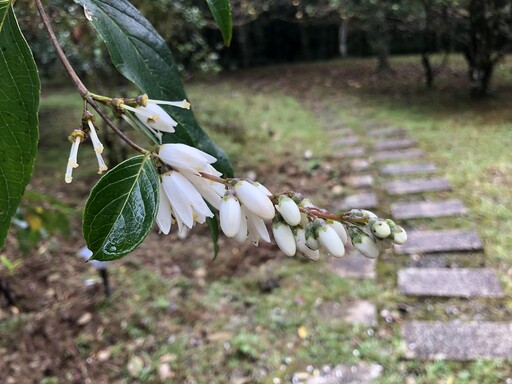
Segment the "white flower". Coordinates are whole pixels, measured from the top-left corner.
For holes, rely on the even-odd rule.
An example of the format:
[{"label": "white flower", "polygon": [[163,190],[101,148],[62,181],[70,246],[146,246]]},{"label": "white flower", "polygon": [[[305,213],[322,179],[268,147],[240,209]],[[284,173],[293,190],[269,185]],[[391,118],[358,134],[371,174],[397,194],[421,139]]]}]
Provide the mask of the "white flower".
[{"label": "white flower", "polygon": [[247,181],[243,180],[235,184],[234,189],[237,196],[242,205],[255,215],[266,220],[271,220],[275,215],[275,208],[268,196],[257,187]]},{"label": "white flower", "polygon": [[160,188],[159,197],[159,206],[156,219],[156,222],[161,232],[167,235],[170,232],[172,220],[172,212],[170,202],[164,190],[162,183],[159,183],[159,190]]},{"label": "white flower", "polygon": [[348,241],[348,237],[347,232],[344,226],[339,221],[329,220],[327,222],[328,226],[329,225],[333,228],[341,239],[344,245],[346,245]]},{"label": "white flower", "polygon": [[151,104],[155,104],[168,105],[185,109],[189,110],[191,106],[191,104],[185,99],[182,101],[167,101],[163,100],[147,99],[147,104],[145,105]]},{"label": "white flower", "polygon": [[82,142],[85,136],[83,131],[79,130],[74,130],[68,139],[72,142],[72,144],[66,170],[65,177],[65,183],[71,183],[73,178],[72,177],[72,170],[78,167],[77,158],[78,151],[80,143]]},{"label": "white flower", "polygon": [[315,261],[319,259],[320,255],[318,250],[312,250],[307,246],[306,241],[305,234],[305,230],[301,228],[297,228],[295,232],[295,239],[297,247],[297,251],[305,256],[311,260]]},{"label": "white flower", "polygon": [[89,127],[89,135],[91,139],[95,151],[99,154],[103,153],[104,148],[98,137],[96,130],[91,120],[87,118],[87,122]]},{"label": "white flower", "polygon": [[297,250],[295,238],[290,227],[282,222],[277,222],[272,225],[272,229],[274,238],[278,246],[284,254],[291,257],[295,255]]},{"label": "white flower", "polygon": [[373,234],[377,237],[381,239],[386,239],[391,233],[391,229],[389,225],[387,224],[385,220],[377,220],[371,224],[371,229]]},{"label": "white flower", "polygon": [[159,152],[159,156],[162,161],[174,168],[181,171],[185,171],[193,173],[197,175],[209,165],[216,162],[216,158],[196,148],[183,144],[164,144],[160,146]]},{"label": "white flower", "polygon": [[278,210],[281,215],[286,222],[291,226],[296,226],[300,224],[301,220],[301,213],[296,203],[289,197],[285,195],[280,195],[278,205]]},{"label": "white flower", "polygon": [[[208,203],[218,210],[220,207],[221,200],[225,193],[226,189],[225,185],[203,177],[194,173],[189,172],[185,171],[180,172],[195,186],[198,191]],[[199,171],[209,174],[220,177],[222,174],[214,169],[211,165],[207,165],[204,169]]]},{"label": "white flower", "polygon": [[242,207],[242,214],[241,218],[239,231],[237,233],[234,237],[235,240],[241,243],[245,242],[247,240],[248,236],[248,231],[247,218],[244,213]]},{"label": "white flower", "polygon": [[227,196],[224,197],[221,201],[220,205],[219,214],[220,226],[222,230],[227,237],[235,237],[239,231],[242,219],[242,214],[241,207],[237,199],[233,196]]},{"label": "white flower", "polygon": [[353,242],[354,247],[365,256],[372,259],[378,256],[380,252],[375,242],[370,237],[360,234]]},{"label": "white flower", "polygon": [[345,249],[342,240],[331,226],[325,225],[318,229],[318,238],[320,243],[329,253],[335,257],[342,257],[345,253]]},{"label": "white flower", "polygon": [[397,225],[393,231],[393,239],[394,243],[400,245],[404,244],[407,240],[407,234],[405,230],[402,227],[398,226]]},{"label": "white flower", "polygon": [[314,250],[318,250],[320,246],[318,239],[317,239],[311,234],[308,236],[306,236],[306,244],[310,249]]},{"label": "white flower", "polygon": [[98,164],[98,174],[102,174],[104,171],[108,170],[108,168],[103,159],[101,154],[97,152],[95,152]]},{"label": "white flower", "polygon": [[246,218],[247,224],[248,238],[256,247],[259,242],[259,238],[267,242],[271,242],[268,232],[267,228],[263,219],[249,211],[245,205],[242,207],[242,211]]},{"label": "white flower", "polygon": [[162,108],[155,104],[148,104],[145,106],[132,107],[123,103],[120,104],[120,108],[133,112],[138,119],[147,127],[151,130],[156,130],[157,131],[171,133],[175,132],[174,126],[176,127],[178,123]]},{"label": "white flower", "polygon": [[255,186],[266,195],[268,196],[272,196],[272,192],[271,192],[262,184],[258,182],[253,182],[254,187]]},{"label": "white flower", "polygon": [[204,223],[207,217],[214,217],[212,213],[203,199],[192,183],[184,176],[180,173],[176,171],[172,171],[162,175],[162,182],[163,188],[169,200],[176,218],[181,220],[187,227],[192,228],[194,222]]}]

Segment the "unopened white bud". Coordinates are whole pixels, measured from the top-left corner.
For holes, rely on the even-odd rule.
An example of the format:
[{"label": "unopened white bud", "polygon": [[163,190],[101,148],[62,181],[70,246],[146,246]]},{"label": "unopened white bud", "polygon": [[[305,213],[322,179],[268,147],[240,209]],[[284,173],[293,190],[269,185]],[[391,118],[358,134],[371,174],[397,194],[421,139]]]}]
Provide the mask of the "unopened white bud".
[{"label": "unopened white bud", "polygon": [[239,203],[237,199],[233,196],[226,196],[221,200],[219,212],[220,226],[224,234],[228,237],[233,237],[237,235],[240,229],[242,218],[241,208]]},{"label": "unopened white bud", "polygon": [[315,239],[313,235],[312,234],[306,237],[306,244],[310,249],[314,250],[318,250],[320,245],[318,239]]},{"label": "unopened white bud", "polygon": [[363,213],[364,217],[366,217],[370,219],[378,219],[378,216],[374,213],[368,210],[366,210],[362,209],[361,212]]},{"label": "unopened white bud", "polygon": [[390,226],[387,224],[385,220],[378,220],[371,224],[371,229],[373,234],[377,237],[381,239],[385,239],[390,236],[391,232]]},{"label": "unopened white bud", "polygon": [[272,225],[272,229],[275,241],[278,246],[284,254],[291,257],[295,255],[297,250],[295,238],[290,227],[282,222],[279,222]]},{"label": "unopened white bud", "polygon": [[343,243],[341,239],[336,232],[331,226],[325,225],[319,229],[318,235],[320,244],[334,257],[342,257],[345,253],[345,249]]},{"label": "unopened white bud", "polygon": [[241,243],[245,242],[247,240],[248,236],[248,231],[247,220],[246,216],[242,214],[239,229],[237,233],[234,237],[235,240]]},{"label": "unopened white bud", "polygon": [[397,225],[393,231],[393,242],[399,245],[404,244],[407,240],[407,234],[405,230],[402,227],[398,226]]},{"label": "unopened white bud", "polygon": [[301,228],[296,230],[295,236],[295,240],[297,245],[297,251],[304,255],[306,257],[313,261],[315,261],[319,259],[320,255],[318,250],[312,250],[306,245],[305,230]]},{"label": "unopened white bud", "polygon": [[291,226],[297,226],[301,221],[301,213],[297,204],[289,197],[282,194],[279,198],[278,210],[285,221]]},{"label": "unopened white bud", "polygon": [[373,259],[378,256],[380,252],[375,242],[369,237],[365,235],[360,235],[353,243],[354,247],[361,253],[365,256]]},{"label": "unopened white bud", "polygon": [[272,192],[271,192],[262,184],[258,182],[254,182],[253,185],[256,187],[266,195],[268,196],[272,196]]},{"label": "unopened white bud", "polygon": [[346,245],[348,241],[348,237],[347,232],[344,226],[338,221],[333,221],[329,220],[327,223],[333,228],[341,239],[344,245]]},{"label": "unopened white bud", "polygon": [[239,201],[251,212],[262,219],[271,220],[275,215],[275,208],[268,196],[257,187],[247,181],[244,180],[237,183],[234,188]]}]

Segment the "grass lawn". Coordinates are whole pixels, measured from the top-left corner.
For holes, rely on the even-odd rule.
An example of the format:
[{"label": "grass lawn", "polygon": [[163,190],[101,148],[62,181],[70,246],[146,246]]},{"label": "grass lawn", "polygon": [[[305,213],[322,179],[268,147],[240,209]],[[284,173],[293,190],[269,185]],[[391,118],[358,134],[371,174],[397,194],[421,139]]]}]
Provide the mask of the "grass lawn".
[{"label": "grass lawn", "polygon": [[[29,367],[36,354],[17,347],[17,340],[42,324],[55,324],[56,340],[47,342],[71,356],[58,367],[44,370],[44,364],[34,365],[32,373],[40,382],[57,383],[72,377],[88,378],[96,382],[159,382],[168,373],[168,382],[193,383],[286,383],[296,372],[313,372],[332,365],[364,362],[383,366],[380,383],[501,383],[512,376],[509,363],[491,360],[463,363],[442,361],[424,362],[405,360],[398,324],[403,319],[397,304],[406,300],[397,294],[394,274],[385,260],[380,261],[377,281],[346,280],[332,274],[324,259],[314,263],[284,257],[272,246],[254,247],[221,240],[221,254],[213,264],[208,236],[199,231],[183,242],[173,235],[165,238],[152,233],[145,245],[110,271],[115,293],[110,300],[103,300],[100,291],[87,291],[82,283],[85,278],[96,278],[94,273],[73,256],[74,249],[81,245],[78,224],[69,239],[59,239],[64,248],[50,249],[43,255],[35,252],[10,279],[14,292],[17,281],[27,281],[38,264],[29,265],[32,260],[60,260],[67,268],[48,262],[44,277],[56,273],[67,276],[61,287],[68,297],[35,311],[21,309],[20,315],[0,311],[0,356],[7,350],[13,358],[0,360],[8,376],[18,361]],[[390,126],[404,126],[453,184],[457,194],[472,212],[466,220],[445,221],[446,225],[455,223],[477,230],[485,242],[487,265],[498,269],[508,297],[494,320],[501,320],[512,311],[511,295],[512,199],[511,113],[508,102],[512,93],[511,67],[506,63],[497,69],[497,96],[489,101],[473,102],[466,96],[463,62],[454,57],[434,90],[423,90],[416,57],[393,58],[395,76],[372,77],[374,63],[369,60],[349,60],[291,66],[262,68],[223,76],[212,82],[190,84],[189,96],[199,120],[219,145],[227,150],[239,175],[253,173],[273,190],[297,189],[323,204],[333,198],[332,190],[346,166],[330,159],[329,139],[324,130],[326,125],[350,126],[363,133],[367,122],[387,121]],[[44,96],[41,123],[42,139],[38,169],[32,188],[62,195],[67,203],[80,208],[95,178],[93,152],[85,149],[74,189],[65,189],[63,174],[69,146],[65,138],[81,117],[74,98],[66,91]],[[347,306],[355,300],[368,300],[392,314],[389,324],[379,315],[379,327],[349,326],[327,308],[335,301]],[[447,301],[433,302],[434,312],[419,310],[422,318],[445,320],[443,309]],[[93,315],[90,321],[77,326],[84,311]],[[465,308],[467,303],[456,301],[447,303]],[[381,211],[386,211],[390,201],[385,201]],[[313,158],[302,156],[309,150]],[[61,319],[55,313],[68,315]]]}]

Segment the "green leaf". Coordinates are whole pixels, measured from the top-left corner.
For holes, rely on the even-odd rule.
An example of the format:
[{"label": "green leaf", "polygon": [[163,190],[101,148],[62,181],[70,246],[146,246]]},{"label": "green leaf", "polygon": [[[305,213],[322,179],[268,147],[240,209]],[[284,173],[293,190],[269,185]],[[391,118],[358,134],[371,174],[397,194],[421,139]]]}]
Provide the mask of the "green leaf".
[{"label": "green leaf", "polygon": [[1,2],[0,8],[0,82],[0,248],[2,248],[13,217],[33,171],[38,139],[38,120],[37,116],[39,104],[40,84],[36,66],[31,51],[20,30],[10,3]]},{"label": "green leaf", "polygon": [[232,18],[230,5],[229,0],[206,0],[212,14],[221,32],[226,46],[230,46],[232,35]]},{"label": "green leaf", "polygon": [[159,179],[150,157],[141,155],[126,160],[105,174],[93,188],[87,201],[83,215],[83,233],[88,247],[93,253],[92,259],[103,261],[119,259],[134,250],[148,235],[154,223],[157,213],[159,197]]},{"label": "green leaf", "polygon": [[[135,7],[125,0],[74,0],[86,8],[93,26],[99,33],[107,46],[113,63],[120,73],[153,99],[177,101],[187,98],[174,58],[167,44],[150,23]],[[192,111],[168,106],[162,106],[179,124],[174,134],[165,133],[163,139],[164,143],[174,142],[183,143],[196,147],[214,156],[219,160],[213,165],[227,177],[232,177],[232,169],[229,160],[224,152],[212,142],[197,122]]]},{"label": "green leaf", "polygon": [[220,231],[219,224],[217,216],[212,217],[214,218],[207,218],[206,221],[210,230],[210,233],[212,238],[214,249],[214,255],[213,262],[217,258],[219,250],[218,240]]}]

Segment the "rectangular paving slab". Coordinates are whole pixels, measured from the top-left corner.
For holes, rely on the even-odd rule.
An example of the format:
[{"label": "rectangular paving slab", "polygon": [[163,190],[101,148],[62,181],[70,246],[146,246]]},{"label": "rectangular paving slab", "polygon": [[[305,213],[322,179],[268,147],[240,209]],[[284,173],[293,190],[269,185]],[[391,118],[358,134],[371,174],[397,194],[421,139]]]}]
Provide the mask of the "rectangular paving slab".
[{"label": "rectangular paving slab", "polygon": [[409,159],[418,158],[423,156],[425,154],[420,149],[414,148],[399,150],[385,151],[381,151],[373,153],[373,158],[378,161],[390,160]]},{"label": "rectangular paving slab", "polygon": [[352,208],[371,209],[376,208],[378,204],[376,195],[372,192],[365,192],[348,196],[343,200],[339,209],[343,209],[347,210]]},{"label": "rectangular paving slab", "polygon": [[450,182],[444,178],[440,177],[435,177],[433,178],[422,178],[402,180],[395,180],[385,183],[386,192],[390,195],[400,195],[418,193],[438,191],[447,191],[452,189]]},{"label": "rectangular paving slab", "polygon": [[353,145],[359,143],[360,140],[359,137],[355,136],[348,136],[341,138],[332,140],[332,144],[334,145],[341,146],[348,146]]},{"label": "rectangular paving slab", "polygon": [[365,159],[355,159],[350,162],[350,166],[352,170],[357,172],[360,171],[365,171],[369,169],[370,167],[370,163]]},{"label": "rectangular paving slab", "polygon": [[416,145],[416,141],[415,140],[407,139],[389,139],[385,140],[382,140],[377,142],[372,146],[376,150],[392,150],[408,148],[412,147]]},{"label": "rectangular paving slab", "polygon": [[476,233],[470,231],[456,230],[439,230],[435,231],[408,231],[408,239],[406,243],[402,245],[395,245],[394,248],[395,253],[400,254],[429,253],[442,252],[469,251],[475,251],[483,249],[482,241]]},{"label": "rectangular paving slab", "polygon": [[467,209],[459,199],[451,199],[450,200],[438,201],[415,201],[395,203],[391,204],[391,209],[392,217],[399,219],[426,218],[430,218],[452,216],[461,216],[467,214]]},{"label": "rectangular paving slab", "polygon": [[352,147],[354,148],[342,149],[344,150],[339,150],[333,153],[333,156],[342,158],[351,157],[356,157],[363,156],[367,153],[363,147]]},{"label": "rectangular paving slab", "polygon": [[360,188],[371,187],[373,184],[374,180],[372,175],[354,175],[347,177],[344,179],[345,183],[352,187],[356,188]]},{"label": "rectangular paving slab", "polygon": [[378,129],[372,129],[366,133],[370,136],[378,137],[387,136],[397,136],[404,135],[407,131],[403,128],[382,128]]},{"label": "rectangular paving slab", "polygon": [[329,269],[331,270],[339,276],[345,278],[364,279],[362,278],[374,279],[376,275],[375,270],[376,260],[365,257],[353,249],[349,249],[343,258],[329,258]]},{"label": "rectangular paving slab", "polygon": [[398,287],[401,294],[412,296],[464,297],[466,298],[475,297],[503,297],[504,294],[495,271],[487,268],[406,268],[398,271]]},{"label": "rectangular paving slab", "polygon": [[507,359],[512,358],[512,324],[503,322],[472,322],[468,323],[456,322],[438,322],[415,321],[402,324],[401,332],[407,348],[406,353],[407,358],[428,360],[441,359],[465,361],[496,358],[501,359]]},{"label": "rectangular paving slab", "polygon": [[379,172],[384,175],[400,175],[404,174],[425,173],[436,172],[437,168],[435,164],[429,163],[418,163],[414,164],[406,163],[400,164],[391,164],[380,167]]}]

